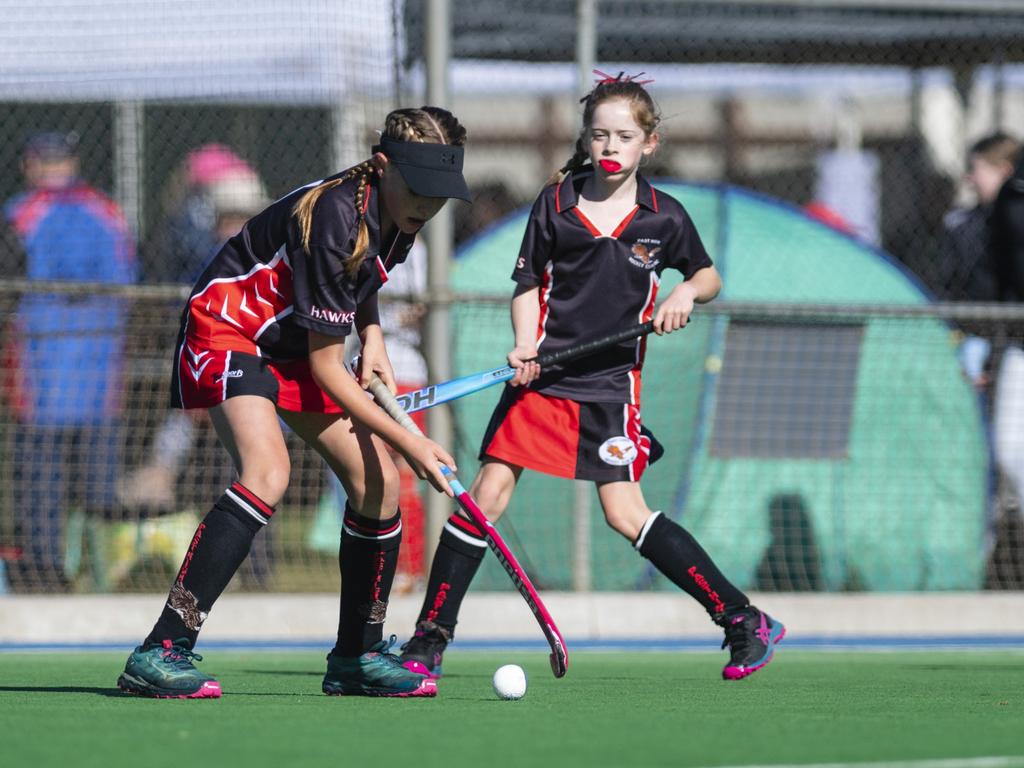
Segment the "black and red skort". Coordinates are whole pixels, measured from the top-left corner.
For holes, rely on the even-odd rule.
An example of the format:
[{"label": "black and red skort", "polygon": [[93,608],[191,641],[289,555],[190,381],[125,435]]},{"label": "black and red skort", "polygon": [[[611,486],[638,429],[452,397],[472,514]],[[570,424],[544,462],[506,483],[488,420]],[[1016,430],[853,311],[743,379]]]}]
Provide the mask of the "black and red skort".
[{"label": "black and red skort", "polygon": [[628,403],[596,403],[546,396],[527,388],[507,386],[492,416],[481,446],[479,460],[493,459],[559,477],[600,482],[639,481],[647,466],[661,456],[663,450],[651,433],[641,423],[639,407]]}]

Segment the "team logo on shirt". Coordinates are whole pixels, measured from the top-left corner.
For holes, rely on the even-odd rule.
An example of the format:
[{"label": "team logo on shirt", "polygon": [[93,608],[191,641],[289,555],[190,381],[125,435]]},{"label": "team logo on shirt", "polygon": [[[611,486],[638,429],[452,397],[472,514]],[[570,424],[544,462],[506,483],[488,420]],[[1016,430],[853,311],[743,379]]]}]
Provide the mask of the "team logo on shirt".
[{"label": "team logo on shirt", "polygon": [[630,263],[635,266],[650,270],[655,268],[661,261],[655,257],[662,249],[660,240],[649,238],[644,238],[634,242],[631,248],[631,255],[629,258]]},{"label": "team logo on shirt", "polygon": [[599,455],[602,461],[612,466],[625,466],[634,462],[637,457],[637,447],[627,436],[617,436],[607,439],[599,448]]},{"label": "team logo on shirt", "polygon": [[321,308],[315,305],[311,305],[310,314],[311,318],[334,324],[348,325],[354,322],[355,315],[354,311],[345,312]]}]

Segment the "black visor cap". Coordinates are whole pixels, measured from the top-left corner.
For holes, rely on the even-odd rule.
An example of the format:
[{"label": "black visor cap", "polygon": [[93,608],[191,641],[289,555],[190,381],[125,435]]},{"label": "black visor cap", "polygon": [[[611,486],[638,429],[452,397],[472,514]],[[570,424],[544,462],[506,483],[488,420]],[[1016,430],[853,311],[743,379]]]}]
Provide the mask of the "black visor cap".
[{"label": "black visor cap", "polygon": [[405,183],[414,194],[427,197],[456,198],[471,202],[470,192],[462,174],[464,154],[464,148],[460,146],[432,143],[400,141],[383,135],[380,144],[373,147],[374,152],[383,152],[397,167]]}]

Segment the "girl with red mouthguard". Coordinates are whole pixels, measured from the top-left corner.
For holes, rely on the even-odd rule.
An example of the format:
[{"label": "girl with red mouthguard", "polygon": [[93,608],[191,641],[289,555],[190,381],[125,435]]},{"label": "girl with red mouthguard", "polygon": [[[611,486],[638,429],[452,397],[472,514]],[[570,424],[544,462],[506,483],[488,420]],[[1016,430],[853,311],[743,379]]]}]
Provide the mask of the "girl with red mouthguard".
[{"label": "girl with red mouthguard", "polygon": [[[512,278],[518,284],[511,302],[515,344],[507,359],[518,371],[494,411],[480,450],[481,467],[470,492],[489,519],[495,520],[505,511],[524,467],[559,477],[594,480],[608,525],[624,537],[665,576],[701,604],[724,631],[731,658],[721,672],[728,681],[745,677],[767,665],[786,629],[758,608],[718,570],[711,558],[685,529],[646,504],[639,482],[645,469],[663,450],[640,420],[640,380],[646,345],[639,339],[542,372],[533,358],[652,319],[656,334],[671,333],[686,325],[695,305],[713,300],[722,283],[687,212],[679,202],[655,189],[638,173],[639,165],[658,148],[658,111],[652,99],[637,77],[598,75],[602,78],[584,100],[583,127],[573,156],[535,201]],[[453,637],[459,608],[486,549],[484,536],[475,524],[456,512],[445,525],[429,577],[427,593],[414,634],[401,655],[408,668],[438,677],[444,650]],[[654,306],[664,268],[677,269],[685,278],[658,307]]]}]

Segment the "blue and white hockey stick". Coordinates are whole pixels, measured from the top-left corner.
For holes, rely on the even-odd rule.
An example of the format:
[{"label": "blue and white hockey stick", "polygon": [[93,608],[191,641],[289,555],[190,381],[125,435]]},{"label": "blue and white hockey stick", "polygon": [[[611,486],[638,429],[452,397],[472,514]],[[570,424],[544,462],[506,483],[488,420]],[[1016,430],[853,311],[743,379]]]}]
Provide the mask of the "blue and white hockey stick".
[{"label": "blue and white hockey stick", "polygon": [[[436,384],[411,392],[396,397],[398,403],[406,413],[412,413],[451,401],[513,379],[516,369],[508,365]],[[628,340],[644,336],[652,332],[653,322],[649,321],[598,339],[581,343],[556,352],[539,355],[535,360],[542,368],[585,356]]]}]

